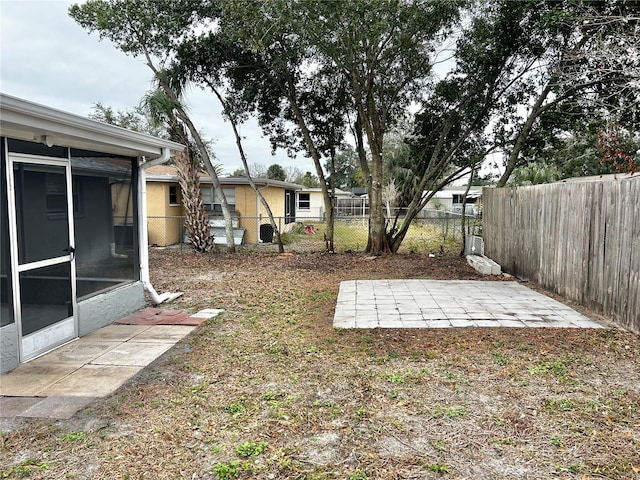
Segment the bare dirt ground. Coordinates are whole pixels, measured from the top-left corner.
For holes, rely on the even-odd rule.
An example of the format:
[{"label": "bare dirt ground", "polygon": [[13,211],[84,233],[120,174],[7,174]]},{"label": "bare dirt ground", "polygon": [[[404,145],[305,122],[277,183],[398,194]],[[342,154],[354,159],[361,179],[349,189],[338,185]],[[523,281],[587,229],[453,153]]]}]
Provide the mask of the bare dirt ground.
[{"label": "bare dirt ground", "polygon": [[[92,479],[420,479],[640,479],[640,337],[616,328],[599,330],[519,329],[477,329],[361,331],[332,329],[332,314],[341,280],[400,278],[480,279],[461,258],[450,256],[402,255],[374,258],[358,255],[291,254],[282,256],[264,252],[201,255],[185,250],[152,250],[152,281],[158,290],[186,292],[172,307],[194,311],[204,308],[224,308],[226,313],[202,326],[110,398],[97,402],[68,421],[25,421],[1,436],[1,478]],[[605,321],[592,312],[573,306],[592,319]]]}]

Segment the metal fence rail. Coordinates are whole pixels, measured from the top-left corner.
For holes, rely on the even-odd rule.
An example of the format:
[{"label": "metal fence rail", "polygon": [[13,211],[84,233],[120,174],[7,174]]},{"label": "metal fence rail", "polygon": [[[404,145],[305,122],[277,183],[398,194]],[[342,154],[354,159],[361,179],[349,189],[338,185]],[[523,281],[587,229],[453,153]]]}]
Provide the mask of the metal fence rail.
[{"label": "metal fence rail", "polygon": [[[414,220],[404,240],[401,251],[421,252],[454,251],[460,248],[462,237],[462,217],[459,213],[437,211],[432,215]],[[323,251],[326,247],[324,235],[327,227],[325,218],[305,218],[276,217],[275,221],[278,229],[283,235],[283,240],[289,249],[300,251]],[[368,217],[354,216],[337,217],[334,224],[334,246],[337,252],[351,251],[358,252],[366,248],[368,236]],[[188,237],[184,224],[184,216],[164,217],[153,216],[148,218],[149,245],[159,247],[188,243]],[[273,243],[273,230],[266,217],[242,217],[233,221],[236,233],[241,230],[243,245],[264,245]],[[480,223],[480,217],[467,217],[467,233],[478,234]],[[216,226],[212,228],[212,233],[221,243],[225,243],[224,230],[216,221]]]}]

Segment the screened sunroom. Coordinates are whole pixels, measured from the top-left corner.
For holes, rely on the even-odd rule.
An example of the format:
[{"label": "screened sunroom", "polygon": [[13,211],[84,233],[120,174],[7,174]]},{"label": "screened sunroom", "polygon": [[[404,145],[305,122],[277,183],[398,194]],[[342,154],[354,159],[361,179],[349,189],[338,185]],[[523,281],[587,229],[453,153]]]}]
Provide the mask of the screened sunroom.
[{"label": "screened sunroom", "polygon": [[179,144],[98,122],[9,96],[0,94],[0,129],[1,169],[0,296],[1,300],[0,335],[1,342],[0,373],[5,372],[58,346],[101,327],[144,306],[146,288],[156,302],[162,301],[149,282],[148,271],[144,172],[147,166],[167,161],[171,150],[183,149]]}]

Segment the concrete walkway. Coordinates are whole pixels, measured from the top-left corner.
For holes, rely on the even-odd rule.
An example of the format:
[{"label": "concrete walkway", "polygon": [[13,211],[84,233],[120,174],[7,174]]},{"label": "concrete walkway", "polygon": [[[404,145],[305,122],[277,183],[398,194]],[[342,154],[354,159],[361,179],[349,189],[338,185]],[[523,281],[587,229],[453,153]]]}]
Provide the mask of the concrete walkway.
[{"label": "concrete walkway", "polygon": [[201,323],[219,314],[221,310],[204,310],[192,315],[180,311],[146,308],[84,337],[79,338],[27,363],[0,377],[0,419],[23,417],[36,418],[67,419],[98,398],[111,395],[127,381],[193,331]]},{"label": "concrete walkway", "polygon": [[417,279],[413,280],[400,280],[346,281],[341,283],[333,323],[335,328],[439,328],[474,327],[518,327],[523,328],[542,327],[565,328],[603,328],[602,326],[563,304],[514,281],[446,281]]}]

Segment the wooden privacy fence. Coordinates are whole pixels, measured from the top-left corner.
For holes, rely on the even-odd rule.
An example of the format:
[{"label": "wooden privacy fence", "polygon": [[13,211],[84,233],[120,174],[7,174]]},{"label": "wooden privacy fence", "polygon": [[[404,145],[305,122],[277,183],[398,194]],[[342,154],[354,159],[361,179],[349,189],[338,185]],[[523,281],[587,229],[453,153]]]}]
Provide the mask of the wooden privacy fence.
[{"label": "wooden privacy fence", "polygon": [[484,214],[483,229],[486,255],[501,265],[504,270],[520,278],[533,281],[548,289],[600,312],[630,330],[640,334],[640,175],[602,178],[590,181],[569,181],[560,183],[514,188],[484,188],[483,193]]}]

